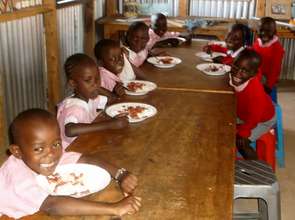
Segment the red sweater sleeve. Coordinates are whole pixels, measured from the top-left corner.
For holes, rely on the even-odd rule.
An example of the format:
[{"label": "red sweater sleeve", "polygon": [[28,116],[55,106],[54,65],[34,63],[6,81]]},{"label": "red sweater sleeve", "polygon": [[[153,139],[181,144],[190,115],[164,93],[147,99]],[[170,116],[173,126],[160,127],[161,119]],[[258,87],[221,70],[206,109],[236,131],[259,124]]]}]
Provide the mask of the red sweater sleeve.
[{"label": "red sweater sleeve", "polygon": [[210,44],[210,47],[211,51],[216,52],[227,53],[228,49],[219,45],[212,44],[211,46]]},{"label": "red sweater sleeve", "polygon": [[225,56],[224,58],[223,56],[222,63],[228,65],[232,65],[234,59],[232,58],[234,57],[229,56]]},{"label": "red sweater sleeve", "polygon": [[272,68],[270,68],[270,72],[267,75],[267,80],[266,84],[269,88],[273,88],[274,85],[278,82],[281,71],[281,67],[284,54],[284,50],[281,46],[280,44],[277,44],[275,48],[274,47],[272,63],[269,65],[272,65]]}]

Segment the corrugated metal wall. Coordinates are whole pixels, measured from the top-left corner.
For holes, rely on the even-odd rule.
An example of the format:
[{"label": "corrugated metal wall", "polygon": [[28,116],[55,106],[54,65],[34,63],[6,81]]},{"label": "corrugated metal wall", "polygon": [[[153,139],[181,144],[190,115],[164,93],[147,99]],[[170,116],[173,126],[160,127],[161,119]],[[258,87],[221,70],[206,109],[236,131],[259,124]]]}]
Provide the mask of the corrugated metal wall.
[{"label": "corrugated metal wall", "polygon": [[249,18],[254,16],[255,12],[255,0],[191,0],[190,3],[190,15],[195,16],[217,17],[230,18]]},{"label": "corrugated metal wall", "polygon": [[285,50],[285,56],[283,61],[283,65],[281,79],[284,79],[295,80],[295,40],[293,39],[281,39],[281,43],[282,43]]},{"label": "corrugated metal wall", "polygon": [[75,53],[81,53],[84,51],[83,44],[84,37],[83,20],[83,9],[82,5],[77,5],[58,9],[57,11],[58,21],[59,43],[60,51],[60,59],[61,81],[61,86],[64,97],[68,93],[66,85],[66,79],[64,71],[63,65],[66,59],[71,55]]},{"label": "corrugated metal wall", "polygon": [[5,108],[8,125],[19,112],[28,108],[37,107],[46,108],[46,77],[44,65],[45,57],[43,47],[44,43],[43,34],[43,21],[42,16],[38,15],[38,16],[31,17],[9,22],[0,23],[0,74],[3,74],[5,87]]}]

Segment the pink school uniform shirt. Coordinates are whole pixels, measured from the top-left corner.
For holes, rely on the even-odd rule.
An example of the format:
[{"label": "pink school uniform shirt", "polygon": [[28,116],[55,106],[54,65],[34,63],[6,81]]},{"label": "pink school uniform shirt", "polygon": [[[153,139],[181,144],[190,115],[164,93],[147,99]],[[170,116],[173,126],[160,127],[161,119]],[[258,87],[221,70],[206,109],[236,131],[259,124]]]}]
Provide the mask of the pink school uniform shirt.
[{"label": "pink school uniform shirt", "polygon": [[103,67],[99,67],[99,71],[101,80],[101,87],[102,87],[110,91],[113,91],[114,88],[118,81],[119,82],[133,80],[136,78],[133,68],[131,64],[125,54],[124,55],[124,66],[122,72],[117,75],[116,75]]},{"label": "pink school uniform shirt", "polygon": [[65,125],[69,123],[90,123],[97,117],[98,113],[97,114],[97,109],[104,109],[107,103],[107,97],[99,95],[96,99],[92,100],[91,99],[87,102],[81,99],[73,97],[73,96],[68,97],[61,102],[58,106],[57,120],[58,120],[61,132],[62,144],[63,148],[66,149],[70,143],[71,143],[77,138],[75,137],[67,137],[65,134]]},{"label": "pink school uniform shirt", "polygon": [[[38,212],[42,204],[46,199],[49,195],[49,193],[39,186],[36,180],[37,174],[32,170],[21,160],[11,155],[4,163],[1,167],[0,170],[0,215],[6,215],[13,218],[20,218],[24,216],[30,215]],[[81,154],[74,152],[64,152],[60,160],[58,165],[77,163],[81,155]]]},{"label": "pink school uniform shirt", "polygon": [[138,67],[142,65],[145,61],[148,56],[148,50],[149,49],[145,48],[137,53],[126,47],[125,47],[128,51],[129,53],[128,58],[130,62],[131,63],[135,66]]},{"label": "pink school uniform shirt", "polygon": [[153,46],[154,46],[156,42],[167,39],[172,38],[178,37],[181,34],[178,32],[167,32],[161,37],[155,33],[153,29],[149,28],[149,38],[150,38],[147,44],[147,49],[150,50],[151,50]]}]

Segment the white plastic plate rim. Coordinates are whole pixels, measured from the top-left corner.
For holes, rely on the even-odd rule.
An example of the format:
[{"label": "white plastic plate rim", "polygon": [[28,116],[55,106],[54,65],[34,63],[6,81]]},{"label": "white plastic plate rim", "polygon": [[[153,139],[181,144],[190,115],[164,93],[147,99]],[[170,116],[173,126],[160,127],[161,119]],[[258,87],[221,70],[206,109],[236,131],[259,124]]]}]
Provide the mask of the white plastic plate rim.
[{"label": "white plastic plate rim", "polygon": [[125,91],[127,95],[133,95],[135,96],[144,95],[150,92],[151,91],[155,90],[157,87],[158,86],[154,83],[149,81],[141,80],[132,80],[128,81],[124,81],[123,83],[126,88],[130,82],[135,82],[142,83],[144,84],[143,89],[142,91],[137,91],[135,92],[129,91],[126,89]]},{"label": "white plastic plate rim", "polygon": [[[203,64],[199,64],[195,67],[199,70],[203,72],[208,75],[215,76],[219,76],[224,75],[231,70],[231,67],[227,65],[214,63],[201,63]],[[205,71],[205,69],[209,66],[223,67],[222,68],[222,69],[218,71],[213,72],[209,71]]]}]

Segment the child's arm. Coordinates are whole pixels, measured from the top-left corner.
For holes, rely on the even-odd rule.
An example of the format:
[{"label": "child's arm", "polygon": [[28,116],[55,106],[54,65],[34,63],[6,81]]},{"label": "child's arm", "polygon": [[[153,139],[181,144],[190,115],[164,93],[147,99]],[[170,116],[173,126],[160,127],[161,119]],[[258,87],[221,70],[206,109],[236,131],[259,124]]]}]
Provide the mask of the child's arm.
[{"label": "child's arm", "polygon": [[127,127],[129,123],[127,117],[118,117],[120,118],[111,119],[106,121],[100,122],[94,122],[90,124],[84,123],[69,123],[65,125],[65,135],[69,137],[73,137],[77,136],[81,134],[85,134],[91,132],[104,130],[113,129],[121,129]]},{"label": "child's arm", "polygon": [[139,209],[141,205],[141,198],[132,196],[127,197],[116,203],[106,203],[91,201],[87,201],[85,200],[62,196],[48,196],[41,206],[40,210],[52,215],[111,215],[122,216],[126,214],[132,214],[136,213]]},{"label": "child's arm", "polygon": [[228,49],[219,45],[215,45],[213,44],[211,45],[207,45],[203,47],[203,51],[209,54],[213,52],[227,53]]},{"label": "child's arm", "polygon": [[117,180],[123,192],[128,194],[133,193],[138,184],[137,181],[137,177],[131,173],[125,170],[124,172],[120,172],[118,171],[123,171],[116,166],[110,163],[105,161],[106,160],[101,159],[99,154],[93,154],[91,155],[82,155],[78,162],[79,163],[84,163],[96,165],[101,167],[107,170],[111,175],[114,179],[117,175]]},{"label": "child's arm", "polygon": [[119,99],[119,97],[114,93],[102,87],[100,87],[99,90],[100,95],[104,95],[104,96],[108,97],[108,104],[113,103]]},{"label": "child's arm", "polygon": [[132,67],[137,79],[146,80],[148,80],[148,78],[144,72],[139,68],[134,65],[130,62],[130,63],[132,66]]}]

